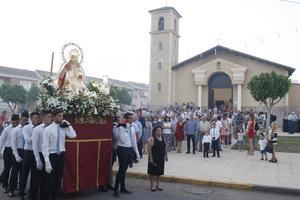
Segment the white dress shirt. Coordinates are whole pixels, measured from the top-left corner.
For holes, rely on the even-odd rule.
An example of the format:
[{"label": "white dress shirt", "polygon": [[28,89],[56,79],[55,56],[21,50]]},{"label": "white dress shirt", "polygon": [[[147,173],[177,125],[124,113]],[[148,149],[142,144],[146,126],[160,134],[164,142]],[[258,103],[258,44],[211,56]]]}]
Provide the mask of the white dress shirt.
[{"label": "white dress shirt", "polygon": [[0,137],[0,151],[1,151],[3,147],[11,147],[11,134],[12,130],[16,127],[14,127],[11,125],[10,125],[4,129]]},{"label": "white dress shirt", "polygon": [[32,138],[32,147],[34,155],[36,159],[36,160],[40,160],[40,156],[39,153],[42,152],[43,137],[43,133],[46,127],[47,126],[43,123],[39,125],[33,129]]},{"label": "white dress shirt", "polygon": [[[72,126],[70,126],[66,128],[61,128],[60,125],[54,122],[45,128],[43,135],[43,141],[42,150],[45,161],[45,162],[49,162],[49,154],[51,154],[59,152],[65,152],[65,138],[66,136],[70,138],[76,138],[76,134]],[[60,140],[59,145],[60,143],[59,149],[57,149],[57,139],[58,139]],[[57,138],[58,132],[58,128],[60,133],[60,137],[61,138]]]},{"label": "white dress shirt", "polygon": [[12,130],[11,135],[11,146],[13,153],[15,157],[15,158],[19,157],[17,149],[23,149],[24,147],[24,143],[23,130],[23,126],[20,124]]},{"label": "white dress shirt", "polygon": [[131,125],[128,123],[127,122],[126,127],[120,126],[116,129],[115,137],[117,141],[117,146],[128,147],[133,147],[134,150],[138,156],[139,158],[139,150],[138,152],[136,137],[135,132],[135,128]]},{"label": "white dress shirt", "polygon": [[211,128],[210,131],[210,135],[212,139],[215,138],[214,140],[217,140],[219,138],[220,134],[220,129],[217,127],[213,128]]},{"label": "white dress shirt", "polygon": [[211,143],[212,138],[211,137],[210,135],[204,135],[202,140],[202,144],[207,143]]},{"label": "white dress shirt", "polygon": [[30,122],[30,123],[24,126],[23,130],[23,134],[25,142],[24,150],[32,150],[32,134],[34,129],[34,125]]},{"label": "white dress shirt", "polygon": [[219,120],[217,120],[216,124],[216,128],[221,129],[222,127],[222,122]]}]

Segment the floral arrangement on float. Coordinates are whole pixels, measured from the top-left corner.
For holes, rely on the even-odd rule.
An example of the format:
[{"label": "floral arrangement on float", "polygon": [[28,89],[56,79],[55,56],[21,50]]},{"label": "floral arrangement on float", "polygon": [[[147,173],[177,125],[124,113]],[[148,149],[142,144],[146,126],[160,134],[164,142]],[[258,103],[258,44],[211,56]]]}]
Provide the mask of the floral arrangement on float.
[{"label": "floral arrangement on float", "polygon": [[70,50],[70,61],[65,63],[55,79],[51,77],[44,76],[40,83],[40,91],[37,109],[39,111],[51,110],[59,108],[64,110],[65,114],[76,116],[76,121],[81,121],[82,123],[93,120],[99,121],[108,117],[115,116],[118,111],[118,107],[109,93],[109,87],[106,80],[103,85],[97,82],[88,82],[86,85],[83,80],[84,76],[80,63],[78,60],[79,56],[79,52],[77,48]]}]

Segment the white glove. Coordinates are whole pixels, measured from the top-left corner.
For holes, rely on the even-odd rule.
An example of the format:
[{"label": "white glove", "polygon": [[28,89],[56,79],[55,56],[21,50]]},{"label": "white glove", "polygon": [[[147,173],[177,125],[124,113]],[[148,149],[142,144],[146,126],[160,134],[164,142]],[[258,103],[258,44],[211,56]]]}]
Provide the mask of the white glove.
[{"label": "white glove", "polygon": [[138,153],[136,160],[140,160],[141,158],[141,157]]},{"label": "white glove", "polygon": [[16,158],[16,162],[20,163],[24,160],[19,156],[17,156]]},{"label": "white glove", "polygon": [[53,171],[52,167],[50,162],[46,162],[45,167],[46,172],[49,174]]},{"label": "white glove", "polygon": [[37,166],[36,164],[38,170],[42,170],[43,168],[43,164],[39,158],[36,162]]}]

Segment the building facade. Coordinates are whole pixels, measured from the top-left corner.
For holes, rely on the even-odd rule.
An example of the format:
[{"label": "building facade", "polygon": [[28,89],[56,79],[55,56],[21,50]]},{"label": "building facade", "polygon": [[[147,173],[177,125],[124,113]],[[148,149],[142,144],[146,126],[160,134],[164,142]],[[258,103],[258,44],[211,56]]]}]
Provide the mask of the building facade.
[{"label": "building facade", "polygon": [[[191,102],[203,109],[213,108],[215,106],[224,106],[230,109],[263,111],[266,108],[258,102],[251,96],[250,91],[246,86],[252,77],[261,73],[274,71],[275,73],[290,76],[295,70],[294,68],[260,58],[218,45],[187,60],[178,63],[178,46],[179,32],[178,30],[180,14],[172,7],[165,7],[149,11],[152,19],[151,24],[151,30],[150,81],[150,108],[155,109],[160,108],[175,103],[181,104]],[[300,84],[292,84],[292,87],[288,95],[279,102],[274,109],[274,113],[280,117],[290,110],[299,111],[300,105],[299,95],[297,95],[300,91]],[[176,18],[176,33],[170,30],[170,26]],[[165,24],[168,24],[166,30],[161,30],[161,18],[163,18]],[[162,51],[159,47],[160,43],[165,44],[169,44]],[[161,61],[167,61],[166,65],[162,65],[162,70],[158,64]],[[169,42],[176,39],[176,48]]]},{"label": "building facade", "polygon": [[[29,91],[31,87],[35,85],[36,87],[38,84],[39,78],[34,71],[19,69],[12,68],[0,66],[0,87],[2,84],[19,85],[23,86],[26,91]],[[10,112],[10,110],[6,102],[3,102],[1,98],[0,99],[0,111],[6,110],[6,111]],[[27,105],[23,104],[25,105],[18,105],[17,110],[25,109]]]},{"label": "building facade", "polygon": [[163,8],[157,9],[149,11],[152,17],[151,20],[151,29],[150,36],[151,34],[150,67],[150,75],[149,79],[150,83],[150,104],[154,107],[159,107],[162,105],[168,105],[175,102],[174,89],[175,91],[174,83],[173,85],[175,76],[173,71],[172,66],[178,63],[179,32],[179,20],[181,16],[174,8],[170,7],[165,7]]},{"label": "building facade", "polygon": [[[27,92],[33,85],[38,86],[41,79],[45,76],[50,76],[50,72],[41,70],[35,70],[35,71],[13,68],[0,66],[0,87],[2,84],[19,85],[24,87]],[[132,98],[132,103],[128,107],[128,109],[148,108],[149,104],[149,86],[145,84],[129,81],[129,82],[112,79],[108,79],[108,83],[114,86],[128,89],[129,94]],[[11,112],[6,102],[3,102],[0,97],[0,112],[5,111]],[[102,83],[103,79],[100,78],[87,76],[85,80],[86,82],[95,81]],[[35,108],[31,106],[29,107],[25,105],[21,105],[17,108],[17,112],[23,109],[27,109],[31,111]],[[53,72],[52,76],[54,77],[57,75]]]}]

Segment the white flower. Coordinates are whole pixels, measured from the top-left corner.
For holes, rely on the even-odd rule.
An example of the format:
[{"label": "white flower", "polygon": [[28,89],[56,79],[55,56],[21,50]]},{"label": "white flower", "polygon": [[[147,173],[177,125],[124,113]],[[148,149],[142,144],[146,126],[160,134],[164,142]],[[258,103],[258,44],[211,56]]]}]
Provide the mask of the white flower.
[{"label": "white flower", "polygon": [[68,101],[71,101],[73,97],[72,93],[67,93],[66,98]]},{"label": "white flower", "polygon": [[54,98],[55,97],[50,97],[47,101],[47,105],[50,106],[56,107],[60,104],[59,103],[58,99]]},{"label": "white flower", "polygon": [[68,103],[66,102],[61,102],[61,108],[65,111],[67,111],[68,107]]},{"label": "white flower", "polygon": [[100,91],[101,92],[106,95],[110,94],[109,93],[110,88],[106,86],[102,85],[101,86],[99,89]]}]

